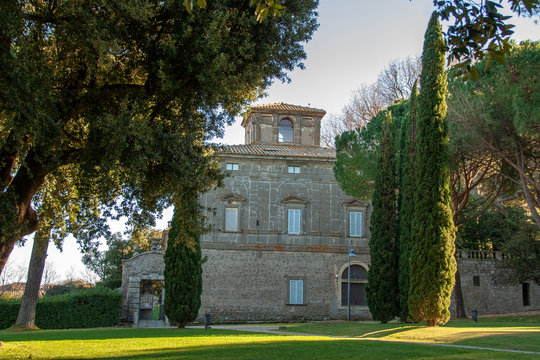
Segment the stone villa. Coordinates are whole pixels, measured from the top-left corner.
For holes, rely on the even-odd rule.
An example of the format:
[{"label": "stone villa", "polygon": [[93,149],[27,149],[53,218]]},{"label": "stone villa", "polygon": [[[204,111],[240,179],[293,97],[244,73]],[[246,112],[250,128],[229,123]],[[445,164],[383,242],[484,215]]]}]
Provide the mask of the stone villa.
[{"label": "stone villa", "polygon": [[[345,194],[338,185],[333,174],[335,150],[320,147],[320,123],[326,111],[314,108],[279,103],[252,107],[241,124],[245,129],[245,145],[228,146],[219,154],[223,168],[229,172],[224,187],[201,195],[201,206],[210,209],[206,214],[214,229],[201,238],[202,253],[208,259],[203,265],[203,282],[202,305],[198,317],[210,313],[214,322],[272,321],[293,321],[347,318],[347,282],[349,270],[351,274],[350,302],[352,319],[370,318],[365,298],[369,257],[368,243],[371,203],[359,201]],[[540,287],[533,284],[514,286],[503,282],[495,260],[478,259],[488,256],[464,254],[459,263],[467,313],[476,308],[480,314],[522,311],[540,308]],[[122,291],[124,296],[123,317],[137,323],[139,318],[148,320],[161,295],[152,295],[145,281],[163,280],[163,254],[156,248],[148,253],[139,254],[124,262]],[[356,254],[350,258],[350,270],[348,266],[350,248]],[[161,244],[166,245],[167,230]]]}]

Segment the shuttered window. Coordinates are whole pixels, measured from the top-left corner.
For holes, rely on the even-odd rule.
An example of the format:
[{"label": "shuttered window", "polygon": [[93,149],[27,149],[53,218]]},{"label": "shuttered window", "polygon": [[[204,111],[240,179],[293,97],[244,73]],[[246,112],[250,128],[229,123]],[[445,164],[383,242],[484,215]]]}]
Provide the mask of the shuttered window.
[{"label": "shuttered window", "polygon": [[238,231],[238,208],[227,207],[225,210],[225,230],[228,231]]},{"label": "shuttered window", "polygon": [[299,209],[288,209],[288,234],[300,234],[301,232],[301,210]]},{"label": "shuttered window", "polygon": [[289,280],[289,304],[303,304],[303,280]]},{"label": "shuttered window", "polygon": [[362,212],[356,211],[350,211],[349,214],[349,236],[354,237],[361,237],[362,235]]}]

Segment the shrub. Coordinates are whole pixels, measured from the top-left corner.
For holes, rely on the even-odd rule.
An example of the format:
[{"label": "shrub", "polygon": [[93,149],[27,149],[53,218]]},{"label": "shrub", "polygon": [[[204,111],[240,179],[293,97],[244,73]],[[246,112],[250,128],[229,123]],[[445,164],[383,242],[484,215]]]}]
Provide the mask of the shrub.
[{"label": "shrub", "polygon": [[[81,290],[62,295],[43,298],[38,300],[36,311],[36,318],[35,323],[39,328],[45,329],[86,328],[112,326],[116,325],[119,321],[121,308],[121,294],[116,291],[105,288],[94,288]],[[20,300],[16,301],[10,300],[0,300],[0,322],[1,328],[6,328],[11,326],[15,322],[20,306]]]},{"label": "shrub", "polygon": [[16,320],[19,311],[20,305],[20,299],[12,299],[0,298],[0,329],[8,328],[14,324]]},{"label": "shrub", "polygon": [[46,290],[45,297],[57,296],[65,294],[82,289],[87,289],[93,287],[93,285],[84,281],[80,280],[76,280],[72,281],[67,281],[63,283],[59,284],[52,285]]}]

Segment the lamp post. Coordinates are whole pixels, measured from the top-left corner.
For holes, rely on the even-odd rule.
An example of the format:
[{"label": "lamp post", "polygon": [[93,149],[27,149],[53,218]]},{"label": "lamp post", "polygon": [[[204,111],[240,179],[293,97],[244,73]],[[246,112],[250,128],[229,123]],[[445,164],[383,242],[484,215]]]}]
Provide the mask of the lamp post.
[{"label": "lamp post", "polygon": [[351,246],[351,239],[349,239],[348,252],[348,274],[347,291],[347,295],[348,313],[347,320],[351,321],[350,301],[350,287],[351,271],[350,258],[356,256],[354,249]]}]

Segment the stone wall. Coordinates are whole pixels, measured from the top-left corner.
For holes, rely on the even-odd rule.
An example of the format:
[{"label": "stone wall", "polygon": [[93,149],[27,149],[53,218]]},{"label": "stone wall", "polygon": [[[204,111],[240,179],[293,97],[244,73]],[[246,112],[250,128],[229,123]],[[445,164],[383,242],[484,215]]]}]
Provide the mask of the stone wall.
[{"label": "stone wall", "polygon": [[[347,266],[347,249],[323,252],[305,247],[294,249],[259,246],[247,247],[219,247],[213,243],[214,248],[203,248],[202,253],[207,260],[203,265],[203,284],[202,303],[197,322],[203,322],[203,315],[208,311],[214,323],[257,321],[273,322],[336,319],[347,319],[347,307],[341,305],[340,275]],[[480,315],[513,313],[540,309],[540,286],[529,282],[529,305],[523,305],[523,288],[521,284],[514,285],[507,282],[502,260],[490,258],[466,257],[458,260],[460,270],[466,313],[470,316],[472,310],[477,310]],[[131,313],[131,321],[138,308],[141,279],[163,279],[163,253],[151,252],[137,255],[132,259],[125,261],[123,275],[124,317]],[[289,305],[288,282],[291,278],[304,280],[304,303],[300,305]],[[351,311],[352,319],[370,319],[368,308],[352,306]],[[367,268],[369,261],[368,254],[360,254],[352,259],[351,264],[358,264]],[[474,276],[478,276],[477,287],[474,281]]]},{"label": "stone wall", "polygon": [[[208,259],[203,265],[203,282],[202,305],[199,318],[207,311],[212,317],[212,321],[223,322],[264,321],[270,322],[334,319],[347,319],[347,306],[341,306],[339,274],[347,267],[347,253],[327,253],[303,251],[253,250],[225,250],[203,249],[203,254]],[[302,279],[304,284],[304,305],[289,305],[289,280]],[[352,317],[356,319],[369,319],[370,315],[367,307],[353,306]],[[351,264],[358,264],[367,268],[368,255],[360,255],[352,258]]]},{"label": "stone wall", "polygon": [[[495,255],[495,259],[491,256],[484,257],[478,256],[458,258],[465,309],[467,315],[470,316],[472,310],[477,310],[479,315],[496,314],[502,314],[528,311],[533,310],[540,310],[540,287],[533,282],[528,282],[528,291],[529,305],[524,305],[523,300],[523,284],[513,284],[507,281],[505,268],[500,256]],[[474,277],[478,277],[475,285]]]},{"label": "stone wall", "polygon": [[164,273],[164,254],[159,251],[152,251],[134,255],[131,259],[122,261],[122,314],[121,318],[137,324],[139,316],[140,305],[140,294],[141,280],[164,280],[163,271]]},{"label": "stone wall", "polygon": [[[225,179],[225,186],[201,195],[200,202],[205,209],[208,222],[212,225],[212,231],[201,238],[201,244],[210,243],[283,245],[284,244],[322,246],[331,246],[337,243],[341,244],[348,242],[348,213],[353,210],[362,212],[362,236],[353,240],[360,240],[359,246],[367,253],[371,207],[369,203],[356,201],[341,190],[333,175],[333,161],[325,161],[273,158],[260,159],[238,158],[222,155],[221,160],[224,166],[227,162],[239,163],[239,171],[231,171],[230,176]],[[301,234],[297,236],[287,234],[287,199],[297,199],[304,202],[302,206]],[[236,232],[225,232],[225,208],[232,203],[238,204],[239,228]],[[287,169],[289,165],[300,166],[301,174],[288,174]]]}]

